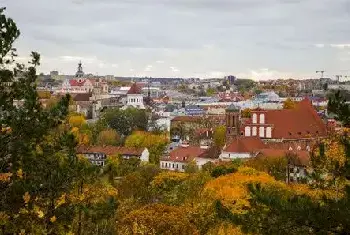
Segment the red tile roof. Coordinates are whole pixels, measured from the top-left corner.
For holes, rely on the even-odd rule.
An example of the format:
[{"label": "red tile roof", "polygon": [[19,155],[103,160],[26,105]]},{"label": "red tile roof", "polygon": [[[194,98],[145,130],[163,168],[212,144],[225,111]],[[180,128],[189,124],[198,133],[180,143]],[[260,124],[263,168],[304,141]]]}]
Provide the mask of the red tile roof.
[{"label": "red tile roof", "polygon": [[318,115],[316,111],[309,100],[306,99],[302,101],[297,103],[295,108],[291,109],[275,110],[265,110],[261,111],[257,110],[252,110],[252,115],[254,112],[261,112],[265,113],[265,124],[272,124],[272,138],[281,139],[294,139],[307,138],[319,136],[327,136],[327,130],[326,126]]},{"label": "red tile roof", "polygon": [[134,82],[127,93],[128,94],[141,94],[141,88],[135,83]]},{"label": "red tile roof", "polygon": [[203,149],[197,146],[190,146],[186,147],[180,147],[170,152],[170,156],[163,160],[165,160],[177,162],[190,162],[196,158],[197,157],[205,156],[204,155],[207,150],[205,149]]},{"label": "red tile roof", "polygon": [[140,156],[144,150],[144,148],[133,148],[114,146],[96,146],[88,147],[82,146],[78,148],[77,153],[81,154],[90,153],[103,153],[107,155],[114,155],[118,154],[123,155],[127,155]]},{"label": "red tile roof", "polygon": [[256,137],[239,137],[235,139],[224,149],[225,152],[240,153],[249,153],[258,151],[258,150],[266,147],[265,145],[260,138]]}]

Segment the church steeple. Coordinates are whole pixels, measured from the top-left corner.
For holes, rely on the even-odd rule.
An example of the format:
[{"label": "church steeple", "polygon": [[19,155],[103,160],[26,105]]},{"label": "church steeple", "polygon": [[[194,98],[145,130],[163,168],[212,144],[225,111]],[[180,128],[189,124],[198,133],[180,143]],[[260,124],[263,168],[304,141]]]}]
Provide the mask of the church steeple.
[{"label": "church steeple", "polygon": [[80,78],[84,76],[83,68],[82,65],[81,60],[78,65],[78,69],[75,75],[75,77],[79,77]]}]

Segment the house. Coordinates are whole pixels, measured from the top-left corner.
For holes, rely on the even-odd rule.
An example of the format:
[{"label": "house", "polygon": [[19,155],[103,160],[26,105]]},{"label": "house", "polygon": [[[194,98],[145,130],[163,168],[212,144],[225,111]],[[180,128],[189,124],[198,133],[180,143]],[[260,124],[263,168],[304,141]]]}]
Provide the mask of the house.
[{"label": "house", "polygon": [[249,158],[254,157],[258,154],[260,149],[263,149],[267,147],[265,145],[260,138],[256,137],[238,137],[234,139],[226,146],[225,146],[219,158],[222,160],[230,160],[239,158],[240,159],[245,158]]},{"label": "house", "polygon": [[100,166],[104,166],[107,158],[109,156],[114,156],[119,155],[123,157],[125,159],[136,158],[140,159],[141,162],[149,162],[149,152],[147,148],[133,148],[114,146],[93,146],[91,147],[82,147],[78,148],[77,153],[80,154],[84,155],[92,164]]},{"label": "house", "polygon": [[259,158],[274,158],[283,157],[287,158],[286,173],[286,179],[287,183],[299,182],[302,180],[307,178],[307,167],[310,166],[310,154],[309,152],[304,150],[296,151],[292,150],[276,149],[261,149],[257,155],[256,157]]},{"label": "house", "polygon": [[208,150],[200,147],[198,146],[190,146],[184,145],[170,152],[170,154],[160,160],[160,168],[173,171],[177,171],[184,172],[187,165],[192,162],[195,162],[199,169],[201,169],[203,165],[209,162],[214,162],[215,160],[216,159],[209,158],[206,154]]},{"label": "house", "polygon": [[134,82],[128,91],[127,94],[126,106],[125,104],[124,108],[132,107],[140,109],[145,109],[143,97],[143,95],[141,92],[141,88],[135,83]]},{"label": "house", "polygon": [[251,118],[241,126],[242,135],[247,137],[252,136],[257,136],[264,140],[277,141],[298,140],[313,139],[319,137],[323,137],[327,136],[327,128],[325,124],[319,116],[308,99],[304,99],[303,101],[297,103],[294,109],[270,110],[256,109],[251,111]]}]

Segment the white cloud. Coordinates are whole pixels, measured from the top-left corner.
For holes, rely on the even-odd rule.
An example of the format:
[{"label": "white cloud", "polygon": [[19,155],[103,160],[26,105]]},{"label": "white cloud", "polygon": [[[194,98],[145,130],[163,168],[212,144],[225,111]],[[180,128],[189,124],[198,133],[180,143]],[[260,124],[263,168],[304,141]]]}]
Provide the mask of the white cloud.
[{"label": "white cloud", "polygon": [[153,71],[153,66],[151,65],[147,65],[144,70],[145,72],[149,72]]},{"label": "white cloud", "polygon": [[330,46],[334,48],[343,49],[350,48],[350,44],[330,44]]},{"label": "white cloud", "polygon": [[320,48],[324,48],[326,46],[323,44],[314,44],[315,47]]},{"label": "white cloud", "polygon": [[165,62],[161,60],[157,60],[156,63],[161,64],[163,64]]},{"label": "white cloud", "polygon": [[171,66],[170,68],[172,72],[176,73],[180,71],[178,68]]},{"label": "white cloud", "polygon": [[261,68],[263,69],[253,70],[249,71],[251,72],[245,73],[241,73],[237,75],[238,77],[242,78],[246,78],[256,80],[262,80],[277,79],[281,79],[296,78],[298,77],[293,77],[291,73],[286,72],[282,72],[274,70],[271,70],[267,68]]}]

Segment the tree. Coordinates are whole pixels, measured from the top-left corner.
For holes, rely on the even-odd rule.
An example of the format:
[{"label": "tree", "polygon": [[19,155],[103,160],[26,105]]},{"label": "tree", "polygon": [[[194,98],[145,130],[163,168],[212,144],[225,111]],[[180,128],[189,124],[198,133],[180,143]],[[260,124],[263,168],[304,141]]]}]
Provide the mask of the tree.
[{"label": "tree", "polygon": [[257,170],[265,172],[269,174],[274,177],[278,180],[285,181],[286,177],[286,169],[288,162],[286,156],[274,157],[265,156],[267,157],[259,157],[261,156],[254,158],[250,159],[246,162],[245,163],[246,166],[251,167]]},{"label": "tree", "polygon": [[[45,109],[41,106],[36,89],[36,70],[40,63],[40,54],[32,52],[28,68],[23,64],[15,64],[16,50],[11,47],[20,34],[14,21],[4,15],[3,7],[0,11],[0,28],[1,32],[0,43],[0,127],[6,131],[0,131],[0,213],[2,218],[7,218],[1,222],[1,233],[16,233],[49,234],[55,231],[63,233],[68,232],[68,228],[55,223],[56,214],[61,209],[55,206],[55,202],[65,193],[69,192],[74,187],[74,183],[78,176],[75,171],[80,164],[75,155],[76,141],[64,122],[68,113],[69,96],[64,96],[53,108]],[[66,214],[59,218],[63,225],[72,218]]]},{"label": "tree", "polygon": [[248,108],[247,108],[241,111],[241,117],[246,118],[250,118],[251,116],[251,110]]},{"label": "tree", "polygon": [[117,132],[113,129],[107,129],[100,132],[97,138],[97,144],[102,145],[118,145],[120,140],[120,138]]},{"label": "tree", "polygon": [[155,134],[148,132],[138,131],[136,131],[125,139],[125,146],[128,147],[142,148],[146,148],[149,150],[150,154],[150,162],[156,164],[158,164],[160,158],[163,154],[169,141],[167,136],[164,134]]},{"label": "tree", "polygon": [[215,145],[220,148],[224,147],[226,140],[226,127],[222,125],[223,126],[219,126],[215,128],[213,136],[214,142]]},{"label": "tree", "polygon": [[121,221],[121,234],[158,234],[187,235],[185,234],[192,235],[199,234],[195,226],[188,220],[184,211],[179,208],[171,206],[160,204],[152,204],[131,212]]},{"label": "tree", "polygon": [[283,109],[291,109],[295,108],[295,102],[293,101],[289,98],[288,98],[284,101],[283,105]]},{"label": "tree", "polygon": [[345,127],[350,127],[350,106],[347,102],[346,104],[346,99],[341,95],[340,91],[337,91],[336,93],[329,98],[328,106],[327,109],[329,113],[331,113],[335,114],[335,118],[340,121],[342,122]]},{"label": "tree", "polygon": [[102,115],[97,123],[97,126],[103,129],[110,128],[115,129],[118,133],[120,135],[124,137],[130,135],[133,131],[138,130],[147,130],[148,122],[148,115],[145,110],[142,110],[134,108],[127,108],[126,110],[116,109],[112,109],[108,110]]}]

